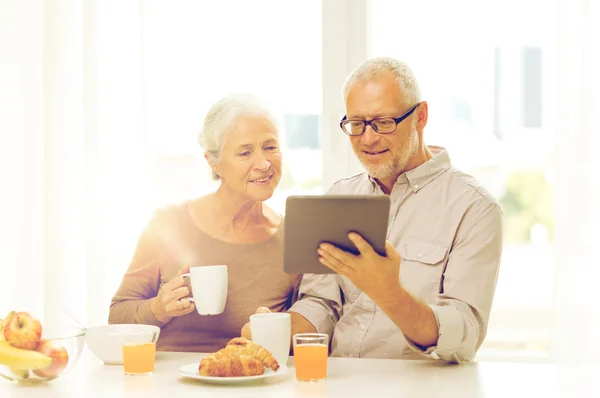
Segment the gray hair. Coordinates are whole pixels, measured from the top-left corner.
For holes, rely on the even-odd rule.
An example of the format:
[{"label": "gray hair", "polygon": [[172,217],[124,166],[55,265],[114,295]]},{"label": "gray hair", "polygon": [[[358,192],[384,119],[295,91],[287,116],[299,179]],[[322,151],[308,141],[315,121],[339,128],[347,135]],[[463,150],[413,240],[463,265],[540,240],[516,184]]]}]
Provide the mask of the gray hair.
[{"label": "gray hair", "polygon": [[361,83],[373,78],[377,77],[384,73],[391,73],[395,76],[396,80],[400,87],[403,98],[407,104],[415,104],[421,101],[421,95],[419,86],[416,77],[410,67],[402,61],[387,57],[376,57],[364,61],[353,70],[346,80],[343,86],[343,97],[346,101],[350,89],[354,84]]},{"label": "gray hair", "polygon": [[[203,150],[208,153],[213,162],[218,162],[225,142],[226,136],[234,129],[241,118],[245,116],[263,116],[271,122],[277,128],[276,119],[262,101],[257,97],[251,94],[245,93],[235,93],[222,98],[213,105],[206,114],[202,131],[198,134],[198,142]],[[216,173],[212,172],[213,177],[216,181],[220,178]]]}]

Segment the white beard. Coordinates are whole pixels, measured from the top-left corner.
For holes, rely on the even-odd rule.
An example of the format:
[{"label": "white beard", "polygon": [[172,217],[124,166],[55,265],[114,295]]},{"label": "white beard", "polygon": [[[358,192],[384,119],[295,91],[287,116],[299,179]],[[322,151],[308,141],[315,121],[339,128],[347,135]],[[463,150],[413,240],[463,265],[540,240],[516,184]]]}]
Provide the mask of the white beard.
[{"label": "white beard", "polygon": [[409,161],[417,151],[419,143],[418,134],[415,123],[414,125],[408,141],[403,149],[394,157],[386,163],[380,164],[375,164],[364,162],[361,156],[357,157],[372,178],[381,179],[400,175],[406,168]]}]

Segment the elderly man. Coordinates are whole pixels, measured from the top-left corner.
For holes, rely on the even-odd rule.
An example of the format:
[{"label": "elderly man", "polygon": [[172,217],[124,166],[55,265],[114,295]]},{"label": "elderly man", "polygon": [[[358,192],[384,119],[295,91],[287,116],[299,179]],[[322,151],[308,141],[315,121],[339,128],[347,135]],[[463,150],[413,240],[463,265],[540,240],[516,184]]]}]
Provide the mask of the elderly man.
[{"label": "elderly man", "polygon": [[360,251],[359,256],[345,252],[329,244],[322,244],[318,250],[321,263],[335,271],[329,275],[305,275],[297,302],[291,308],[293,333],[318,331],[332,335],[332,356],[391,358],[432,358],[450,362],[472,361],[485,336],[496,284],[502,249],[502,212],[496,199],[471,176],[452,167],[449,155],[445,149],[425,145],[424,131],[428,118],[428,105],[421,98],[416,78],[410,68],[402,62],[387,58],[374,58],[363,63],[348,77],[343,90],[347,114],[340,123],[341,129],[348,135],[355,153],[366,171],[358,175],[337,181],[327,194],[390,195],[391,205],[385,257],[378,255],[367,242],[354,233],[349,236]]}]

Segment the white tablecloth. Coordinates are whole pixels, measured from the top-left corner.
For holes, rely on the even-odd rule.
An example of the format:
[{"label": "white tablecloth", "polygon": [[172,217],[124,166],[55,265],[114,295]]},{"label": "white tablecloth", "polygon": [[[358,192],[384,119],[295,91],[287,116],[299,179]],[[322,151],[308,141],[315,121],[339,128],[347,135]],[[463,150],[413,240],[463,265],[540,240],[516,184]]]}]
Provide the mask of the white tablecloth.
[{"label": "white tablecloth", "polygon": [[154,374],[145,376],[125,376],[122,366],[106,366],[85,348],[79,361],[73,369],[62,377],[44,385],[26,386],[0,379],[0,398],[55,398],[138,397],[142,398],[229,397],[323,397],[327,396],[350,397],[442,397],[446,398],[493,397],[511,398],[522,397],[600,397],[600,389],[596,382],[600,377],[600,365],[591,363],[575,364],[490,362],[456,365],[427,361],[337,358],[329,358],[327,381],[315,383],[299,382],[295,379],[292,356],[288,364],[286,374],[245,385],[210,385],[194,379],[179,376],[176,371],[180,366],[199,362],[203,354],[158,352]]}]

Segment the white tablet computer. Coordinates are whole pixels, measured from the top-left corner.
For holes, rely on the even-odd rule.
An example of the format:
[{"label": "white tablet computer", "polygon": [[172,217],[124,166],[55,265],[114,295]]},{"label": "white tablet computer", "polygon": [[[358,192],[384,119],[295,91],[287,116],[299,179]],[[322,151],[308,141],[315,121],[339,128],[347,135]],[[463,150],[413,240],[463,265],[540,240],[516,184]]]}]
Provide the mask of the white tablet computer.
[{"label": "white tablet computer", "polygon": [[385,255],[385,244],[387,232],[390,203],[389,195],[325,195],[321,196],[289,196],[286,201],[286,207],[284,221],[284,251],[283,268],[285,272],[297,274],[311,273],[316,274],[335,273],[330,269],[319,263],[317,249],[321,242],[329,242],[349,252],[358,254],[358,250],[347,236],[349,232],[356,232],[369,242],[378,254]]}]

